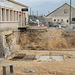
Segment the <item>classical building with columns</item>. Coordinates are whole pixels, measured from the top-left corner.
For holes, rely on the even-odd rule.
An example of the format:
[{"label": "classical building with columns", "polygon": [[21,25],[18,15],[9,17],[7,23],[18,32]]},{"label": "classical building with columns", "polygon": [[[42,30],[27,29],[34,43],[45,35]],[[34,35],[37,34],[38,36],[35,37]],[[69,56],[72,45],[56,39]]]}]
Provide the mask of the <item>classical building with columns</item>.
[{"label": "classical building with columns", "polygon": [[26,6],[13,0],[0,0],[0,30],[6,30],[13,29],[11,30],[16,29],[17,29],[17,28],[28,24],[28,6]]}]

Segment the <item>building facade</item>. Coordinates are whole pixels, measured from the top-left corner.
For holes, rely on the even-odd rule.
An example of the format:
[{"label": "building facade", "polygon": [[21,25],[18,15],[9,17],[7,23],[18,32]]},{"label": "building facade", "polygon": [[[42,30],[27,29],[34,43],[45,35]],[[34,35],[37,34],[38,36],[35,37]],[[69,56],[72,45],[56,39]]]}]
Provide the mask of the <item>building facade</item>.
[{"label": "building facade", "polygon": [[[66,2],[65,4],[55,10],[49,14],[45,17],[48,23],[53,23],[51,24],[55,23],[59,23],[63,25],[66,24],[64,25],[69,25],[70,23],[70,4],[69,6]],[[71,23],[74,24],[75,24],[75,8],[71,7]]]},{"label": "building facade", "polygon": [[16,29],[17,29],[17,28],[28,24],[28,6],[26,6],[13,0],[0,0],[0,30],[6,30],[13,29],[11,30]]}]

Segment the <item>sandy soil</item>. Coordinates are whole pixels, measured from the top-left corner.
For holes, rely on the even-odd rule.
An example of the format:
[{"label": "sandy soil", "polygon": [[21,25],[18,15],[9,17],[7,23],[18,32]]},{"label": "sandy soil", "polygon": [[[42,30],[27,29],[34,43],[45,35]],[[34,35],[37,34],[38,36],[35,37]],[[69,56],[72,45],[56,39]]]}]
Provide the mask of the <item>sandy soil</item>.
[{"label": "sandy soil", "polygon": [[[13,64],[14,68],[14,74],[12,75],[75,75],[75,54],[74,56],[75,52],[73,51],[74,52],[70,51],[66,52],[64,51],[60,52],[62,51],[57,52],[55,51],[52,52],[51,50],[52,55],[56,55],[54,54],[58,55],[62,55],[60,54],[66,55],[70,55],[72,56],[68,58],[64,61],[40,61],[36,60],[32,61],[22,60],[14,60],[16,61],[5,59],[4,61],[0,62],[0,75],[2,75],[2,66],[5,65],[9,64]],[[36,55],[40,54],[38,55],[44,55],[45,53],[45,55],[49,54],[50,51],[46,51],[42,52],[44,51],[39,52],[41,51],[37,51],[36,50]],[[24,73],[22,72],[24,69],[35,70],[35,73]],[[35,51],[29,51],[31,52],[27,51],[22,51],[19,53],[33,54],[35,53]],[[7,68],[7,72],[9,72],[9,68]]]},{"label": "sandy soil", "polygon": [[[14,39],[15,37],[14,33],[10,35],[6,38],[7,44],[10,48],[12,50],[16,50],[15,49],[13,49],[13,47],[12,42],[14,45],[14,43],[18,45],[19,45],[20,49],[21,50],[17,50],[19,52],[17,52],[7,59],[4,60],[0,62],[0,75],[2,75],[3,69],[2,71],[2,66],[5,65],[9,64],[13,64],[14,68],[14,74],[12,75],[75,75],[75,51],[69,51],[71,50],[75,50],[75,31],[66,31],[59,29],[55,28],[54,28],[47,29],[47,32],[30,32],[32,31],[24,32],[20,32],[19,35],[20,35],[18,39],[20,40],[16,43],[15,43],[16,41]],[[46,55],[49,56],[47,55],[58,56],[62,56],[64,57],[64,61],[39,61],[40,56],[44,56],[42,55]],[[36,60],[10,60],[8,60],[13,58],[13,57],[17,55],[18,54],[34,55],[36,55]],[[24,73],[22,72],[24,69],[35,70],[35,73]],[[48,50],[69,50],[67,51],[46,51]],[[7,68],[7,72],[9,72],[9,68]],[[43,51],[36,51],[38,50],[45,50]],[[33,50],[35,51],[30,51]]]}]

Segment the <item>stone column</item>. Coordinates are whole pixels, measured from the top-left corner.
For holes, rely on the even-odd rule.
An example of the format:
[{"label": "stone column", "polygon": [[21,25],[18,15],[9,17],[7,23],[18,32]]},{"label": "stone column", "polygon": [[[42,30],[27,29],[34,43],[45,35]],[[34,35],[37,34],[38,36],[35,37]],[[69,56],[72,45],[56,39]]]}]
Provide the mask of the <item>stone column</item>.
[{"label": "stone column", "polygon": [[25,25],[27,25],[27,21],[26,14],[25,12]]},{"label": "stone column", "polygon": [[13,15],[14,17],[13,13],[13,10],[10,10],[10,21],[13,21]]},{"label": "stone column", "polygon": [[4,7],[4,12],[3,10],[4,16],[3,17],[5,22],[6,20],[6,9]]},{"label": "stone column", "polygon": [[26,14],[24,12],[24,23],[26,26],[26,20],[25,22]]},{"label": "stone column", "polygon": [[15,21],[17,21],[17,11],[15,11]]},{"label": "stone column", "polygon": [[15,12],[14,10],[14,22],[15,20],[15,16],[16,18]]},{"label": "stone column", "polygon": [[14,21],[14,11],[12,11],[12,21]]},{"label": "stone column", "polygon": [[3,75],[6,75],[6,67],[3,66]]},{"label": "stone column", "polygon": [[2,21],[2,8],[0,8],[0,21]]},{"label": "stone column", "polygon": [[21,27],[22,25],[22,11],[21,13]]},{"label": "stone column", "polygon": [[22,21],[24,27],[24,12],[22,15]]},{"label": "stone column", "polygon": [[8,21],[10,21],[10,8],[8,11]]},{"label": "stone column", "polygon": [[18,12],[18,23],[19,21],[19,10]]},{"label": "stone column", "polygon": [[28,12],[24,12],[26,13],[26,26],[28,23]]}]

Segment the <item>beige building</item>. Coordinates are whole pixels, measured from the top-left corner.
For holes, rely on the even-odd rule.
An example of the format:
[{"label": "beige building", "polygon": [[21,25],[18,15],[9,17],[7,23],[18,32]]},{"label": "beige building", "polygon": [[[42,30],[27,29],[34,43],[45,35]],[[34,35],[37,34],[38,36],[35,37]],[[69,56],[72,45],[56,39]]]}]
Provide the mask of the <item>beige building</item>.
[{"label": "beige building", "polygon": [[[49,14],[45,17],[49,24],[52,23],[52,24],[55,23],[62,23],[60,24],[64,25],[62,24],[69,25],[70,21],[70,4],[69,6],[66,2],[65,4],[55,10]],[[75,8],[71,7],[72,10],[71,11],[72,15],[71,13],[71,23],[74,24],[75,24]]]},{"label": "beige building", "polygon": [[8,29],[6,30],[10,29],[14,30],[12,29],[17,29],[18,27],[23,26],[28,24],[28,6],[26,6],[13,0],[0,0],[0,30],[4,30]]}]

